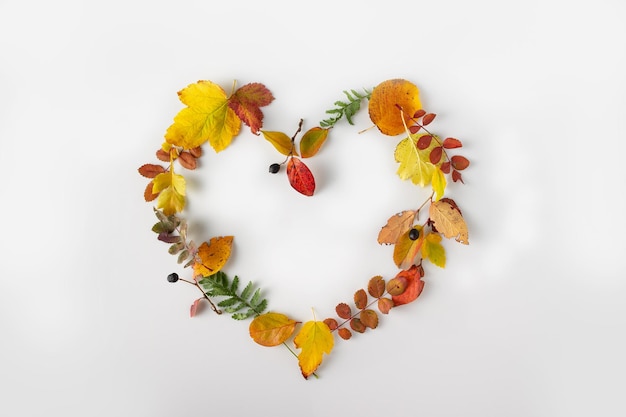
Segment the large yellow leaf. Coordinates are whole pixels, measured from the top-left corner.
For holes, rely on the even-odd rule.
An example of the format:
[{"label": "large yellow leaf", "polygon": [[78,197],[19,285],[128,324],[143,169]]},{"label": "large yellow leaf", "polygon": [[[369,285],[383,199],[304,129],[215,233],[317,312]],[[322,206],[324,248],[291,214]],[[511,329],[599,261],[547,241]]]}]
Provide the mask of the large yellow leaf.
[{"label": "large yellow leaf", "polygon": [[398,135],[405,131],[405,125],[417,110],[421,109],[421,103],[419,97],[419,92],[418,87],[406,80],[402,79],[392,79],[383,82],[374,88],[370,97],[368,106],[370,118],[373,122],[383,134],[393,136]]},{"label": "large yellow leaf", "polygon": [[429,216],[438,232],[442,233],[446,238],[450,238],[454,237],[458,242],[465,244],[469,244],[468,239],[468,229],[465,221],[460,211],[453,200],[445,198],[432,203],[429,210]]},{"label": "large yellow leaf", "polygon": [[286,315],[278,313],[266,313],[255,318],[251,323],[249,327],[249,333],[255,342],[261,345],[269,347],[279,345],[289,338],[295,329],[297,322],[291,319]]},{"label": "large yellow leaf", "polygon": [[409,179],[414,183],[423,187],[431,182],[436,167],[429,160],[429,151],[430,147],[424,150],[417,149],[417,141],[421,135],[411,135],[400,142],[397,146],[394,154],[396,161],[400,163],[397,173],[403,180]]},{"label": "large yellow leaf", "polygon": [[423,259],[428,259],[434,264],[442,268],[445,268],[446,258],[445,249],[441,244],[442,236],[436,233],[430,233],[424,238],[424,242],[421,248],[422,256]]},{"label": "large yellow leaf", "polygon": [[174,118],[174,122],[167,130],[165,138],[168,143],[188,149],[198,147],[208,140],[217,153],[226,148],[240,131],[241,121],[234,111],[229,106],[228,99],[223,89],[218,85],[209,81],[200,81],[190,85],[178,93],[180,99],[187,107],[181,110]]},{"label": "large yellow leaf", "polygon": [[323,354],[330,354],[334,345],[334,338],[329,328],[324,322],[318,321],[310,321],[305,323],[299,333],[294,339],[295,346],[302,350],[298,356],[299,364],[303,375],[306,380],[318,367],[322,361]]},{"label": "large yellow leaf", "polygon": [[183,211],[185,204],[185,193],[186,185],[184,177],[181,175],[174,173],[173,167],[171,166],[170,171],[158,174],[153,181],[152,194],[158,194],[157,207],[162,209],[164,214],[168,216]]},{"label": "large yellow leaf", "polygon": [[195,276],[206,276],[214,274],[221,270],[226,263],[230,256],[233,239],[233,236],[225,236],[221,237],[212,237],[209,242],[202,243],[198,249],[197,255],[201,260],[201,262],[196,262],[193,266]]}]

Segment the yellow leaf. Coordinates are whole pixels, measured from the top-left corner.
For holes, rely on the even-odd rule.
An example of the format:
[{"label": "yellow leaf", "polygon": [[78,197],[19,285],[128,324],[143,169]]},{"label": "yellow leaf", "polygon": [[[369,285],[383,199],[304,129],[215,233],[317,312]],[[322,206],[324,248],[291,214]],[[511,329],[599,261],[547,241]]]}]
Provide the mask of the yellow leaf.
[{"label": "yellow leaf", "polygon": [[227,95],[220,86],[209,81],[198,81],[197,83],[191,84],[178,93],[181,101],[187,106],[176,115],[173,123],[167,130],[165,138],[168,143],[187,149],[198,147],[208,140],[217,153],[226,148],[240,131],[241,121],[234,111],[229,107]]},{"label": "yellow leaf", "polygon": [[298,356],[299,363],[303,376],[307,379],[318,367],[322,361],[323,354],[330,354],[334,345],[334,341],[333,336],[329,328],[324,322],[318,321],[309,321],[304,324],[298,334],[294,339],[295,346],[302,350]]},{"label": "yellow leaf", "polygon": [[329,129],[318,127],[314,127],[305,132],[300,142],[300,147],[301,153],[303,158],[308,158],[313,156],[317,154],[324,143],[328,137]]},{"label": "yellow leaf", "polygon": [[289,155],[291,152],[294,155],[298,156],[298,154],[293,146],[291,139],[285,134],[281,132],[273,131],[261,131],[265,139],[271,143],[280,153],[284,155]]},{"label": "yellow leaf", "polygon": [[411,135],[400,142],[397,146],[394,154],[396,161],[400,163],[397,173],[403,180],[409,179],[414,183],[423,187],[431,182],[436,167],[429,160],[428,154],[430,147],[422,151],[417,148],[417,141],[421,135]]},{"label": "yellow leaf", "polygon": [[419,233],[417,239],[413,240],[409,237],[411,230],[404,232],[399,238],[394,247],[393,259],[398,268],[406,270],[407,269],[414,265],[416,258],[419,253],[424,239],[422,226],[416,226],[414,227]]},{"label": "yellow leaf", "polygon": [[[370,97],[368,106],[370,118],[373,122],[383,134],[393,136],[398,135],[405,131],[405,123],[409,123],[410,117],[412,117],[417,110],[421,109],[418,87],[406,80],[402,79],[392,79],[383,82],[374,88]],[[402,110],[404,113],[404,122],[403,120]]]},{"label": "yellow leaf", "polygon": [[441,235],[434,233],[430,233],[424,238],[424,242],[421,249],[423,258],[428,259],[434,264],[442,268],[445,268],[446,259],[445,250],[443,246],[440,243],[442,239]]},{"label": "yellow leaf", "polygon": [[251,323],[249,327],[249,333],[255,342],[261,345],[269,347],[279,345],[289,338],[295,329],[297,322],[283,314],[277,313],[266,313],[255,318]]},{"label": "yellow leaf", "polygon": [[458,242],[465,244],[469,244],[468,239],[468,229],[466,223],[454,201],[450,199],[444,198],[431,204],[429,211],[429,218],[433,221],[437,231],[443,234],[446,238],[450,238],[454,237]]},{"label": "yellow leaf", "polygon": [[178,174],[175,174],[172,165],[168,172],[160,173],[154,178],[152,192],[154,194],[159,194],[157,202],[157,208],[163,209],[164,214],[168,216],[182,211],[185,205],[185,180],[183,176]]},{"label": "yellow leaf", "polygon": [[209,242],[205,242],[200,245],[197,254],[201,261],[194,263],[193,267],[195,276],[206,276],[214,274],[221,270],[229,258],[230,256],[233,239],[233,236],[226,236],[222,237],[212,237]]},{"label": "yellow leaf", "polygon": [[439,200],[443,197],[445,189],[447,184],[444,173],[442,171],[439,167],[435,167],[432,178],[431,183],[432,181],[432,188],[435,193],[435,201]]}]

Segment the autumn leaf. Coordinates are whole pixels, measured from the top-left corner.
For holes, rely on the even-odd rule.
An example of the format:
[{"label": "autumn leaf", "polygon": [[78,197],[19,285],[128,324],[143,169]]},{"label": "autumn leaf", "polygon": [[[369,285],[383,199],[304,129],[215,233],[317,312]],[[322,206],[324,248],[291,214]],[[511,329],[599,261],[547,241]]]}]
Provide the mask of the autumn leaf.
[{"label": "autumn leaf", "polygon": [[469,244],[468,239],[468,229],[466,223],[454,201],[450,199],[442,199],[431,204],[429,211],[430,218],[434,223],[436,230],[441,233],[447,238],[454,238],[459,242],[463,244]]},{"label": "autumn leaf", "polygon": [[157,175],[165,172],[165,168],[163,166],[154,164],[143,164],[138,170],[139,174],[147,178],[155,178]]},{"label": "autumn leaf", "polygon": [[281,132],[273,131],[261,131],[263,137],[273,145],[280,153],[284,155],[288,155],[292,154],[297,156],[298,155],[296,151],[290,138],[285,134]]},{"label": "autumn leaf", "polygon": [[445,250],[441,243],[442,238],[440,234],[434,233],[430,233],[425,236],[423,244],[421,248],[422,256],[423,259],[428,259],[434,264],[442,268],[445,268],[446,258]]},{"label": "autumn leaf", "polygon": [[325,129],[320,127],[314,127],[305,132],[300,142],[300,146],[301,154],[303,158],[308,158],[313,156],[317,154],[319,150],[326,140],[328,136],[329,129]]},{"label": "autumn leaf", "polygon": [[269,105],[274,99],[272,94],[262,83],[251,83],[243,86],[236,90],[234,94],[228,99],[228,105],[243,122],[251,128],[252,133],[257,134],[262,126],[263,122],[263,114],[260,107]]},{"label": "autumn leaf", "polygon": [[432,177],[431,182],[432,188],[435,195],[435,201],[439,200],[443,197],[445,189],[447,184],[444,173],[439,167],[435,167]]},{"label": "autumn leaf", "polygon": [[158,198],[158,194],[153,193],[153,189],[154,185],[153,181],[150,181],[147,185],[144,191],[144,198],[146,202],[149,202],[154,200]]},{"label": "autumn leaf", "polygon": [[330,354],[334,345],[334,341],[333,336],[328,326],[323,321],[309,321],[304,324],[299,332],[294,339],[294,343],[297,348],[301,349],[298,359],[300,368],[305,379],[307,379],[318,367],[322,363],[323,354]]},{"label": "autumn leaf", "polygon": [[185,203],[185,196],[186,184],[183,176],[175,173],[172,166],[169,172],[159,173],[153,180],[152,194],[158,194],[157,207],[162,209],[164,214],[168,216],[175,213],[180,212],[184,209]]},{"label": "autumn leaf", "polygon": [[408,282],[406,289],[402,294],[396,296],[392,296],[392,300],[394,304],[394,307],[412,302],[421,294],[424,286],[424,281],[421,280],[421,274],[419,269],[417,266],[413,265],[410,269],[399,272],[396,276],[396,278],[405,278]]},{"label": "autumn leaf", "polygon": [[200,262],[195,262],[193,266],[194,270],[194,276],[208,276],[216,273],[220,271],[230,257],[231,249],[233,240],[233,236],[225,236],[221,237],[212,237],[209,242],[203,242],[198,249],[197,255],[200,259]]},{"label": "autumn leaf", "polygon": [[291,157],[287,164],[287,173],[289,181],[292,187],[303,195],[310,196],[314,195],[315,185],[315,181],[313,175],[306,165],[299,159]]},{"label": "autumn leaf", "polygon": [[378,244],[395,244],[401,235],[407,231],[412,226],[417,211],[407,210],[396,214],[389,218],[386,225],[381,228],[378,237]]},{"label": "autumn leaf", "polygon": [[396,161],[400,163],[397,173],[403,181],[409,179],[414,183],[423,187],[431,182],[436,167],[429,160],[429,148],[422,150],[418,149],[417,142],[422,135],[411,135],[400,142],[397,146],[394,154]]},{"label": "autumn leaf", "polygon": [[269,347],[279,345],[289,338],[295,329],[297,322],[283,314],[277,313],[267,313],[256,317],[251,323],[249,327],[249,331],[250,335],[255,342],[261,345]]},{"label": "autumn leaf", "polygon": [[419,96],[419,91],[416,85],[404,79],[391,79],[381,83],[373,89],[369,102],[369,114],[372,121],[383,134],[391,136],[398,135],[405,131],[405,123],[409,124],[410,118],[417,110],[421,109],[421,104]]},{"label": "autumn leaf", "polygon": [[203,300],[203,298],[198,298],[200,299],[196,299],[192,305],[190,307],[190,317],[194,317],[200,312],[202,308],[202,304],[201,303]]},{"label": "autumn leaf", "polygon": [[186,105],[174,118],[174,122],[166,131],[165,138],[168,143],[187,149],[195,148],[208,141],[216,152],[224,150],[231,142],[234,136],[239,133],[241,121],[237,115],[229,106],[229,101],[223,89],[218,85],[210,81],[200,81],[190,85],[178,93],[181,102]]},{"label": "autumn leaf", "polygon": [[415,226],[415,228],[419,233],[418,239],[412,240],[409,235],[411,229],[402,234],[396,243],[394,248],[393,259],[398,268],[403,269],[407,269],[413,265],[419,253],[424,240],[423,229],[421,226]]}]

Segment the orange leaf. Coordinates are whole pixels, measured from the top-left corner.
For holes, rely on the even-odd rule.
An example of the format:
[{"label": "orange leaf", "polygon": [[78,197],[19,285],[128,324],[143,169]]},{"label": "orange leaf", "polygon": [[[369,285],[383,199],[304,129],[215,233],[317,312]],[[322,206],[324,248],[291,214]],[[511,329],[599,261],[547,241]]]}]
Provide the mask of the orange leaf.
[{"label": "orange leaf", "polygon": [[469,160],[463,156],[455,155],[456,156],[452,156],[451,161],[452,167],[455,169],[460,171],[466,169],[470,164]]},{"label": "orange leaf", "polygon": [[335,309],[337,314],[340,318],[347,319],[351,318],[352,314],[350,306],[345,303],[339,303],[336,307]]},{"label": "orange leaf", "polygon": [[328,135],[329,129],[325,129],[320,127],[314,127],[307,131],[303,136],[300,142],[300,148],[302,157],[305,158],[311,157],[318,153],[319,150],[326,140]]},{"label": "orange leaf", "polygon": [[421,276],[420,269],[414,265],[409,270],[401,271],[396,275],[396,278],[403,278],[407,280],[408,284],[404,292],[400,295],[391,297],[395,307],[397,306],[409,303],[415,300],[422,292],[424,285],[424,281],[421,280]]},{"label": "orange leaf", "polygon": [[153,181],[150,181],[147,185],[145,190],[144,193],[144,198],[146,202],[152,201],[156,199],[157,198],[159,194],[157,193],[153,193]]},{"label": "orange leaf", "polygon": [[261,128],[263,123],[263,114],[260,107],[269,105],[274,99],[272,94],[266,86],[260,83],[250,83],[241,87],[229,98],[228,103],[229,107],[233,110],[242,121],[251,128],[252,133],[257,134]]},{"label": "orange leaf", "polygon": [[299,364],[304,378],[308,378],[318,367],[322,363],[323,354],[330,354],[334,346],[334,338],[329,328],[324,322],[318,321],[310,321],[305,323],[300,331],[294,340],[295,347],[302,350],[298,356]]},{"label": "orange leaf", "polygon": [[298,158],[293,157],[289,159],[287,166],[287,173],[290,184],[294,189],[304,195],[311,196],[314,194],[315,186],[315,181],[313,175],[306,165]]},{"label": "orange leaf", "polygon": [[395,244],[401,235],[409,229],[413,223],[416,213],[415,211],[411,210],[403,211],[389,218],[387,224],[380,230],[378,237],[378,244]]},{"label": "orange leaf", "polygon": [[214,274],[221,270],[230,256],[233,239],[233,236],[225,236],[223,237],[214,237],[210,239],[209,243],[206,242],[202,243],[198,249],[197,255],[201,260],[201,262],[196,262],[193,267],[195,276],[206,276]]},{"label": "orange leaf", "polygon": [[414,229],[410,229],[400,236],[394,248],[393,259],[398,268],[407,269],[413,265],[420,251],[423,241],[422,226],[415,226],[419,233],[418,238],[414,240],[410,238],[409,233]]},{"label": "orange leaf", "polygon": [[[392,79],[381,83],[373,89],[369,102],[369,114],[372,121],[384,135],[394,136],[405,132],[405,123],[410,124],[410,118],[415,112],[421,108],[421,103],[419,97],[419,92],[418,87],[406,80],[402,79]],[[400,108],[404,113],[403,117]]]},{"label": "orange leaf", "polygon": [[255,318],[251,323],[249,327],[249,333],[253,340],[260,345],[269,347],[279,345],[289,338],[295,329],[297,322],[283,314],[277,313],[266,313]]},{"label": "orange leaf", "polygon": [[138,170],[139,174],[147,178],[155,178],[158,174],[163,173],[166,171],[164,167],[160,165],[152,164],[143,164]]},{"label": "orange leaf", "polygon": [[343,339],[345,340],[349,340],[351,338],[352,334],[350,330],[346,328],[340,328],[338,331],[339,336]]},{"label": "orange leaf", "polygon": [[460,211],[453,200],[449,199],[443,199],[432,203],[429,209],[429,214],[430,218],[434,223],[436,230],[441,233],[447,238],[454,238],[459,242],[465,244],[469,244],[468,239],[468,229],[465,221]]},{"label": "orange leaf", "polygon": [[372,297],[377,298],[381,298],[385,291],[385,280],[380,276],[374,276],[369,280],[368,285],[368,292]]}]

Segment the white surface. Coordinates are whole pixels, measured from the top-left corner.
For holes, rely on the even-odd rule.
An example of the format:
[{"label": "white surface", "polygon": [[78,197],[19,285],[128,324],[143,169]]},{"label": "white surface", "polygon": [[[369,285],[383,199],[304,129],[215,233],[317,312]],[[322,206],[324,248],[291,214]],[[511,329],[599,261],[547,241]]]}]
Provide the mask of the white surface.
[{"label": "white surface", "polygon": [[[393,1],[239,2],[55,1],[4,1],[0,3],[0,170],[3,180],[0,311],[0,416],[25,416],[374,415],[471,416],[624,416],[625,328],[623,149],[626,107],[626,4],[622,1]],[[167,284],[164,276],[180,269],[151,232],[151,206],[141,200],[145,182],[135,170],[150,161],[174,115],[181,107],[175,92],[192,82],[208,78],[228,88],[231,82],[265,82],[277,99],[266,111],[265,129],[292,132],[301,116],[312,127],[344,89],[366,87],[394,77],[408,78],[420,86],[425,107],[437,113],[436,131],[462,139],[473,165],[463,174],[467,184],[448,187],[470,223],[470,247],[447,243],[448,267],[442,271],[428,266],[426,291],[417,302],[384,318],[378,330],[340,343],[319,370],[320,380],[303,381],[294,360],[284,348],[264,349],[249,341],[246,324],[206,313],[189,320],[188,307],[197,295],[192,287]],[[206,235],[235,234],[236,250],[226,270],[261,285],[273,308],[308,321],[312,308],[323,318],[375,274],[392,275],[391,248],[376,245],[376,235],[388,216],[424,198],[414,188],[395,179],[394,142],[375,133],[355,134],[370,123],[362,112],[355,127],[339,126],[322,153],[309,162],[319,181],[318,195],[309,200],[292,191],[283,177],[266,174],[268,164],[280,159],[271,147],[245,130],[219,158],[209,151],[189,190],[193,217],[204,224]]]}]

